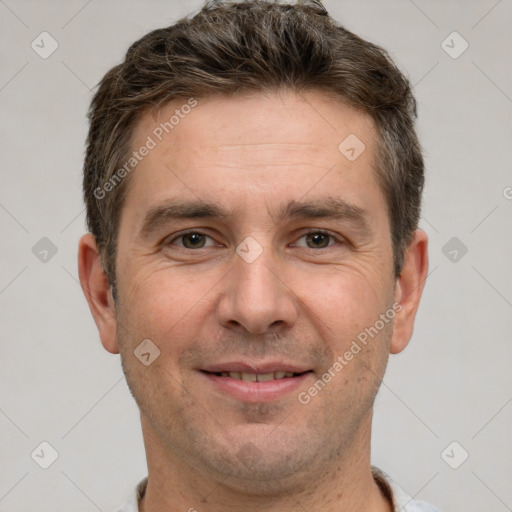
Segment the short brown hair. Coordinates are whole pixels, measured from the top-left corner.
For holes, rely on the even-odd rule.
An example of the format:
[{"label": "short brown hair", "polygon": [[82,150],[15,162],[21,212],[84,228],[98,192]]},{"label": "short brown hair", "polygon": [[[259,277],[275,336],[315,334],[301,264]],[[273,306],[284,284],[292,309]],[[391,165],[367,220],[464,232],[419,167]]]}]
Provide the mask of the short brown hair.
[{"label": "short brown hair", "polygon": [[424,166],[420,145],[415,132],[416,104],[409,82],[394,64],[386,51],[348,31],[330,17],[319,0],[306,0],[293,5],[268,0],[226,1],[214,2],[209,0],[196,16],[183,18],[171,26],[152,31],[131,45],[123,62],[107,72],[92,100],[88,115],[90,122],[85,161],[83,182],[88,228],[97,241],[104,269],[115,291],[115,260],[120,214],[129,179],[123,179],[103,197],[98,198],[98,190],[113,177],[129,153],[132,132],[141,114],[177,99],[203,98],[214,95],[230,95],[246,91],[271,92],[282,88],[295,92],[320,91],[372,117],[380,134],[374,164],[376,175],[387,201],[394,255],[394,273],[400,275],[404,253],[418,224],[424,180]]}]

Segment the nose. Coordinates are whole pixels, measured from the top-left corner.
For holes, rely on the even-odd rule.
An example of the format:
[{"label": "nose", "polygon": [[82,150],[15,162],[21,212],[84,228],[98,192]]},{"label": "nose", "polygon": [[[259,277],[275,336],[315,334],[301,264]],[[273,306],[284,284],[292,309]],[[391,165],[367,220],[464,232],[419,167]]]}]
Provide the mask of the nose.
[{"label": "nose", "polygon": [[261,255],[254,261],[248,262],[237,254],[234,255],[234,268],[224,278],[217,309],[218,320],[222,327],[243,329],[252,334],[264,334],[273,329],[281,329],[292,326],[297,318],[297,299],[294,294],[289,279],[286,279],[278,263],[272,256],[270,249],[265,249]]}]

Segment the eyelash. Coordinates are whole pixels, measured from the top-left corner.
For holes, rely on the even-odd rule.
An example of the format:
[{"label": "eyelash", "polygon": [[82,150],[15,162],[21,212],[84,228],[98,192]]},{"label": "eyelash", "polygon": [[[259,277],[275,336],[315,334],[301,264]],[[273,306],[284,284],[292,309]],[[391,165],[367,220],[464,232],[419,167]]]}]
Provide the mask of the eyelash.
[{"label": "eyelash", "polygon": [[[345,240],[341,239],[341,240],[330,232],[320,229],[312,229],[302,234],[299,238],[299,240],[312,234],[319,234],[327,236],[332,240],[339,244],[344,244]],[[213,238],[200,231],[196,230],[189,230],[180,234],[164,244],[165,245],[172,245],[175,241],[180,239],[187,235],[194,234],[198,234],[204,236],[213,240]],[[209,247],[201,247],[197,249],[192,249],[182,246],[177,246],[183,249],[193,251],[198,251]],[[315,251],[322,249],[326,249],[334,245],[328,245],[328,246],[315,249],[307,247],[300,247],[303,249],[309,249]]]}]

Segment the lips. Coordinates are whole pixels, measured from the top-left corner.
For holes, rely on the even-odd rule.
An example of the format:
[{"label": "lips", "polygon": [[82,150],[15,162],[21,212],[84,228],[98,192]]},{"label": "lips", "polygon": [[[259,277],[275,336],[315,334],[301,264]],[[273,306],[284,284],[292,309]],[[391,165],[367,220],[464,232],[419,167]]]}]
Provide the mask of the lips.
[{"label": "lips", "polygon": [[229,396],[239,401],[251,403],[258,403],[277,400],[283,398],[290,393],[300,387],[311,378],[312,370],[300,365],[292,364],[278,361],[261,363],[247,362],[229,362],[210,365],[205,368],[200,369],[200,373],[206,377],[208,382],[212,384],[214,390],[224,396]]}]

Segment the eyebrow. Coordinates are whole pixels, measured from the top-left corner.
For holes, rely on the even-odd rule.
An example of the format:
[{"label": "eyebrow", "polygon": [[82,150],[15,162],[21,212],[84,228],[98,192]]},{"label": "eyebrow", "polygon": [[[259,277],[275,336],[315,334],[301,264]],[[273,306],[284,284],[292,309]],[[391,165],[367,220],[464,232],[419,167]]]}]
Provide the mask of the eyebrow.
[{"label": "eyebrow", "polygon": [[[357,206],[350,204],[340,198],[327,197],[327,198],[304,202],[296,201],[291,201],[279,210],[273,217],[275,224],[287,219],[328,219],[348,221],[356,226],[365,236],[371,232],[367,211]],[[195,201],[171,200],[152,208],[146,213],[140,233],[143,238],[148,237],[161,227],[178,220],[189,219],[212,219],[223,221],[235,218],[240,214],[239,210],[227,211],[216,204],[204,202],[199,200]]]},{"label": "eyebrow", "polygon": [[173,221],[185,219],[206,218],[221,220],[227,220],[230,216],[230,214],[217,205],[200,201],[186,201],[176,200],[166,202],[150,209],[145,216],[140,234],[144,237],[148,237],[159,228]]},{"label": "eyebrow", "polygon": [[368,212],[360,207],[350,204],[341,199],[329,197],[324,199],[306,202],[291,201],[277,216],[277,223],[286,218],[297,219],[323,219],[346,220],[356,224],[364,233],[370,233],[370,228],[368,216]]}]

